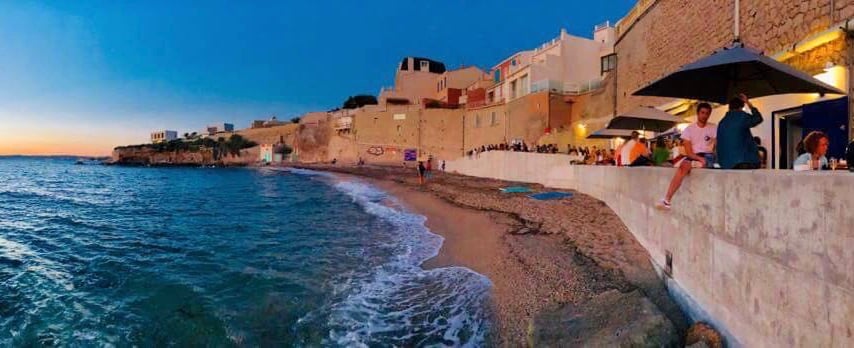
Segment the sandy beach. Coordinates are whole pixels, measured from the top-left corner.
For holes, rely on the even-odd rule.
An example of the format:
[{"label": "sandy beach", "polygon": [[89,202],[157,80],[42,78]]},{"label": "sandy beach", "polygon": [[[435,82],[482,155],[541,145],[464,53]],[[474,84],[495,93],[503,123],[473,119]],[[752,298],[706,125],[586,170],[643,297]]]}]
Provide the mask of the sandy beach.
[{"label": "sandy beach", "polygon": [[[334,172],[362,177],[396,197],[409,209],[427,217],[427,227],[444,237],[445,241],[438,256],[425,263],[424,267],[465,266],[488,277],[493,282],[492,305],[495,319],[494,344],[501,346],[530,345],[534,321],[541,314],[567,304],[582,308],[596,296],[612,290],[627,293],[638,290],[672,321],[680,336],[686,330],[686,322],[681,312],[668,297],[649,260],[648,255],[613,212],[600,201],[576,192],[572,198],[540,202],[521,194],[502,194],[498,188],[516,184],[501,181],[438,173],[423,186],[419,185],[413,169],[367,166],[358,167],[313,165],[305,168]],[[525,185],[536,192],[549,190],[537,185]]]}]

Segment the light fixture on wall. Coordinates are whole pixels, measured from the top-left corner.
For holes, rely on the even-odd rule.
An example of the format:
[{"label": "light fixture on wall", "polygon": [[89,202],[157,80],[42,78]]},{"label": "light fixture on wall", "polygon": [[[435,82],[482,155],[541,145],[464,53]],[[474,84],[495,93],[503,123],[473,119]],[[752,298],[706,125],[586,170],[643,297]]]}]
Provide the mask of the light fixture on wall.
[{"label": "light fixture on wall", "polygon": [[832,61],[828,61],[827,63],[826,61],[823,71],[826,72],[827,72],[836,66],[836,64]]}]

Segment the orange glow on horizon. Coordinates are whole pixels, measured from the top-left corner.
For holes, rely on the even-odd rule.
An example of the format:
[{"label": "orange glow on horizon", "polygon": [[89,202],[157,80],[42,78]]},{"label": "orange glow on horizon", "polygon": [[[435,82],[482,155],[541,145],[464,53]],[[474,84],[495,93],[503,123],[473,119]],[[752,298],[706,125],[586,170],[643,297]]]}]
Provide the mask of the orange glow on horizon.
[{"label": "orange glow on horizon", "polygon": [[[63,155],[86,156],[109,156],[115,146],[138,144],[144,141],[127,140],[132,137],[107,132],[103,135],[97,136],[71,131],[59,131],[55,129],[45,129],[33,135],[28,132],[18,132],[12,131],[0,137],[0,155]],[[99,133],[97,132],[85,132],[89,133]]]}]

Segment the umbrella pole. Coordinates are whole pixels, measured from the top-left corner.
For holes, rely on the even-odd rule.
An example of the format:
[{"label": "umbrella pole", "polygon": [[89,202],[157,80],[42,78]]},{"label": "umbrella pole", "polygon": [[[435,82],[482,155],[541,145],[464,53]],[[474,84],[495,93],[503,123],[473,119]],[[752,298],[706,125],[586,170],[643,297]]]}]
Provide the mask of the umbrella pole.
[{"label": "umbrella pole", "polygon": [[740,38],[740,0],[734,0],[735,5],[734,12],[734,40],[739,42]]}]

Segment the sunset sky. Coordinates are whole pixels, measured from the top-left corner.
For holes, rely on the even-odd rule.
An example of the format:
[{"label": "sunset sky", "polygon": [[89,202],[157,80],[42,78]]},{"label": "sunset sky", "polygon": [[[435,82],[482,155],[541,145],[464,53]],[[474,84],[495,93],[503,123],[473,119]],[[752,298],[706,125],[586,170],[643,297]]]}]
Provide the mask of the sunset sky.
[{"label": "sunset sky", "polygon": [[114,146],[147,142],[152,130],[200,131],[206,124],[226,121],[244,129],[252,119],[265,119],[273,115],[286,120],[308,111],[326,110],[340,105],[347,96],[362,93],[377,94],[381,86],[391,86],[396,65],[403,56],[426,56],[445,62],[449,68],[472,64],[487,69],[516,51],[531,48],[558,35],[561,27],[573,34],[590,38],[594,24],[621,18],[635,2],[630,0],[509,2],[481,1],[374,1],[356,2],[328,1],[209,1],[199,2],[149,1],[56,1],[49,4],[25,1],[2,1],[0,9],[0,154],[47,154],[108,155]]}]

